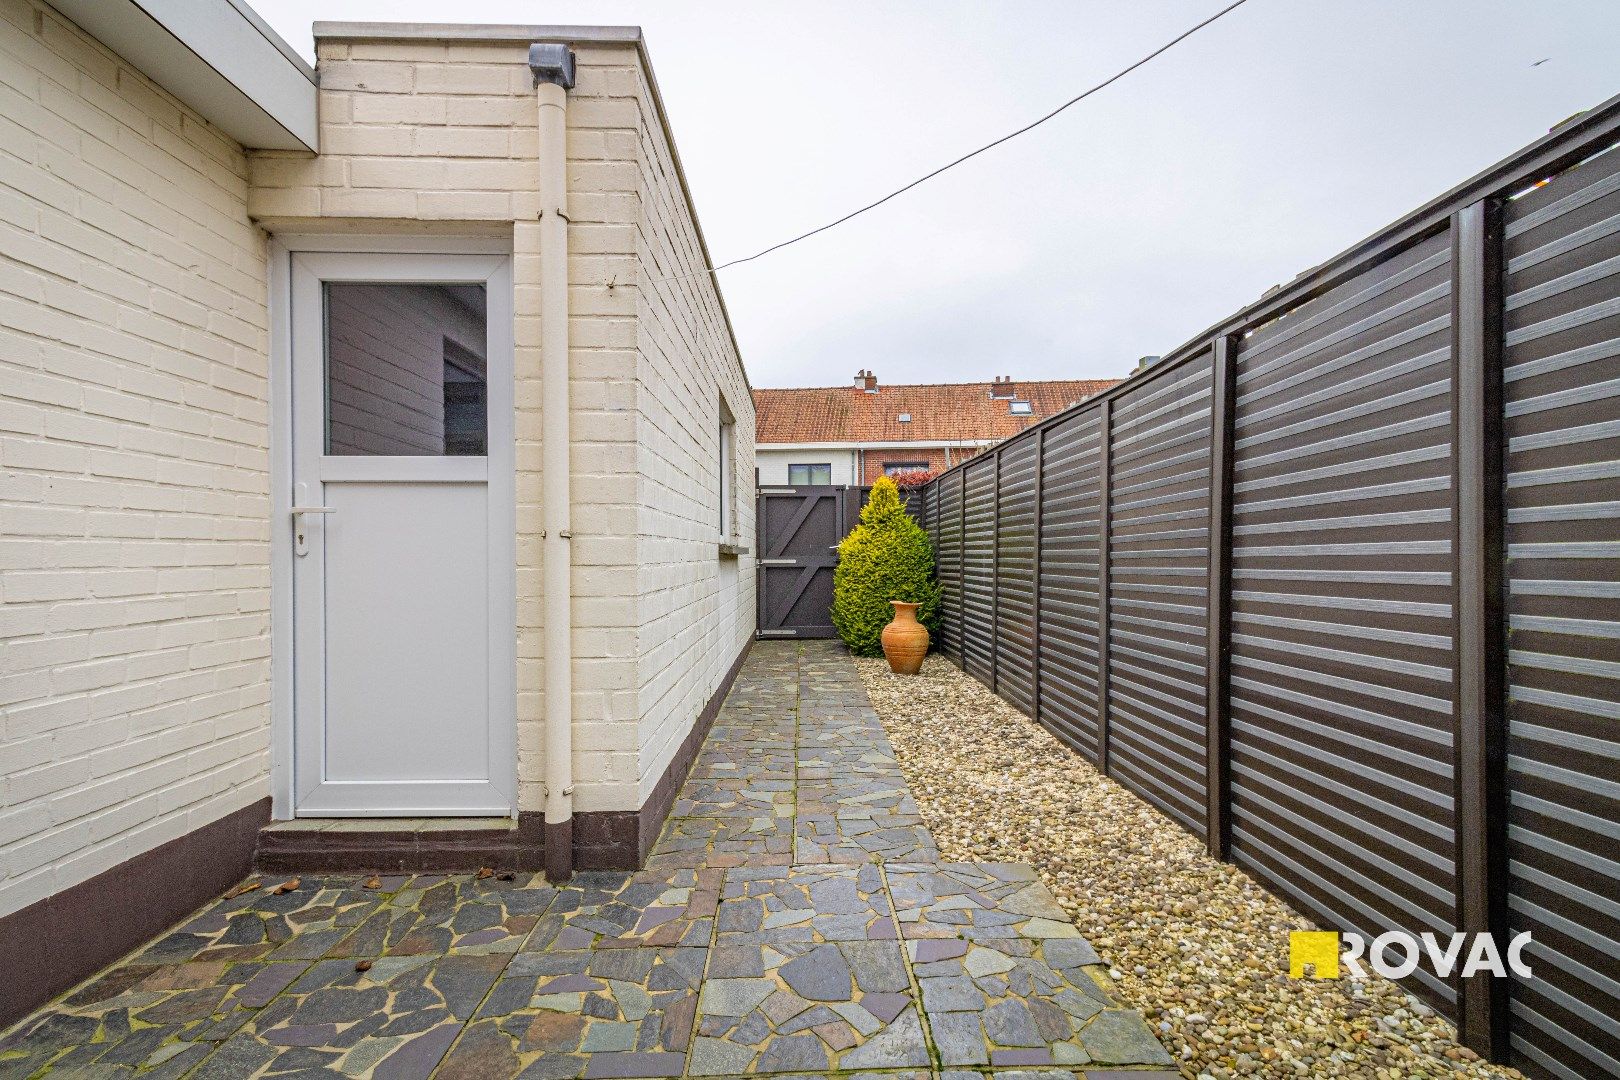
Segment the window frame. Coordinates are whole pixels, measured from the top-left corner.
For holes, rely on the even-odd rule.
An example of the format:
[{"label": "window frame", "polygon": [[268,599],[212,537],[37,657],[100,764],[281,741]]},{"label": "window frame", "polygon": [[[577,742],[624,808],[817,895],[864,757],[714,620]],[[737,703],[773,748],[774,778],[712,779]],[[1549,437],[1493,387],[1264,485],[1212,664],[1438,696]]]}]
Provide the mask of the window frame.
[{"label": "window frame", "polygon": [[735,467],[736,451],[735,418],[722,396],[718,411],[718,539],[721,544],[732,544],[735,530],[735,518],[736,482]]},{"label": "window frame", "polygon": [[919,462],[910,461],[894,462],[885,461],[882,466],[883,471],[882,475],[891,477],[896,474],[910,472],[931,470],[933,466],[927,461]]},{"label": "window frame", "polygon": [[[795,486],[830,486],[832,482],[832,462],[811,462],[809,463],[789,463],[788,468],[788,484]],[[804,469],[808,478],[802,481],[793,480],[794,469]],[[815,477],[815,470],[825,470],[825,480],[818,483]]]}]

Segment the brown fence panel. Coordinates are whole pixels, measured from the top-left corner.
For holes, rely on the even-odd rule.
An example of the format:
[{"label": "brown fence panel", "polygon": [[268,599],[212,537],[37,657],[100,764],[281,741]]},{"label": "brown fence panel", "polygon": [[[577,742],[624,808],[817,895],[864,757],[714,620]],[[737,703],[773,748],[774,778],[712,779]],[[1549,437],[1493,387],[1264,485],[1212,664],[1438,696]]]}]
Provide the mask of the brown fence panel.
[{"label": "brown fence panel", "polygon": [[993,661],[994,641],[993,629],[995,573],[994,554],[995,532],[995,455],[982,455],[963,469],[965,496],[963,555],[963,585],[962,661],[966,672],[988,684],[993,683],[994,671]]},{"label": "brown fence panel", "polygon": [[1620,785],[1620,153],[1611,152],[1508,204],[1505,214],[1506,297],[1504,370],[1509,639],[1508,776],[1510,786],[1508,919],[1512,930],[1534,933],[1527,953],[1535,978],[1514,985],[1510,1040],[1516,1053],[1559,1077],[1620,1076]]},{"label": "brown fence panel", "polygon": [[1093,408],[1073,414],[1046,430],[1041,491],[1040,579],[1041,615],[1037,639],[1041,671],[1039,715],[1051,730],[1093,762],[1098,761],[1098,710],[1099,576],[1101,561],[1101,410]]},{"label": "brown fence panel", "polygon": [[938,488],[934,485],[929,485],[920,490],[918,501],[919,511],[917,517],[919,524],[928,535],[932,551],[937,555],[938,545]]},{"label": "brown fence panel", "polygon": [[948,657],[960,664],[962,660],[962,500],[963,488],[961,472],[954,472],[929,485],[937,491],[937,512],[936,573],[942,592],[939,649]]},{"label": "brown fence panel", "polygon": [[934,481],[948,654],[1085,756],[1325,926],[1373,937],[1384,931],[1492,933],[1505,953],[1508,934],[1529,931],[1532,978],[1440,977],[1421,964],[1408,983],[1458,1021],[1463,1044],[1544,1077],[1620,1077],[1620,644],[1620,149],[1620,98],[1613,99],[1237,314],[1104,396],[1058,415]]},{"label": "brown fence panel", "polygon": [[1207,783],[1205,723],[1211,386],[1211,358],[1207,353],[1119,396],[1113,403],[1110,466],[1108,737],[1111,772],[1202,838],[1205,831]]},{"label": "brown fence panel", "polygon": [[1034,711],[1036,504],[1036,461],[1038,449],[1035,438],[1027,438],[1008,444],[996,458],[1000,472],[996,520],[997,587],[995,670],[994,686],[999,694],[1028,714]]},{"label": "brown fence panel", "polygon": [[[1455,678],[1452,649],[1454,635],[1449,236],[1441,233],[1251,334],[1238,353],[1235,409],[1231,663],[1232,856],[1235,860],[1332,925],[1374,935],[1390,928],[1450,934],[1454,928],[1452,715]],[[1426,990],[1450,1003],[1452,987],[1420,971]]]}]

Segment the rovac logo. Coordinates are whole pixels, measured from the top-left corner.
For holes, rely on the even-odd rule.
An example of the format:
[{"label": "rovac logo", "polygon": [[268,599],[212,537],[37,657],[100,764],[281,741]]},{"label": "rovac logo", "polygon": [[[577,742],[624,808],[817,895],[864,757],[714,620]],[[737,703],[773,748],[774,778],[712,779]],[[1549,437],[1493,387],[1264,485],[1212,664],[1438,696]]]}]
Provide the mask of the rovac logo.
[{"label": "rovac logo", "polygon": [[1423,964],[1439,978],[1448,978],[1455,972],[1466,978],[1483,973],[1505,978],[1509,972],[1522,979],[1532,978],[1532,971],[1523,958],[1523,950],[1531,941],[1530,931],[1514,935],[1503,952],[1490,934],[1452,934],[1443,943],[1440,936],[1426,931],[1415,935],[1404,931],[1388,931],[1373,938],[1370,944],[1360,935],[1352,932],[1314,931],[1294,931],[1290,933],[1290,978],[1338,979],[1342,974],[1353,980],[1367,979],[1367,968],[1389,979],[1402,979],[1414,973]]}]

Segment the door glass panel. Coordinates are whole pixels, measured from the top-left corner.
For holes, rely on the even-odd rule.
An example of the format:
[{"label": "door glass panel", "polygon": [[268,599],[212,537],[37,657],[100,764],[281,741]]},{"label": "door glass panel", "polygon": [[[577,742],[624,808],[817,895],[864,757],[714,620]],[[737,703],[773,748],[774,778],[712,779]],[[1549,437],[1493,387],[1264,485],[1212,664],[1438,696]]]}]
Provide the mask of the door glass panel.
[{"label": "door glass panel", "polygon": [[326,354],[326,454],[345,456],[483,456],[487,448],[486,311],[484,285],[328,282],[324,286]]}]

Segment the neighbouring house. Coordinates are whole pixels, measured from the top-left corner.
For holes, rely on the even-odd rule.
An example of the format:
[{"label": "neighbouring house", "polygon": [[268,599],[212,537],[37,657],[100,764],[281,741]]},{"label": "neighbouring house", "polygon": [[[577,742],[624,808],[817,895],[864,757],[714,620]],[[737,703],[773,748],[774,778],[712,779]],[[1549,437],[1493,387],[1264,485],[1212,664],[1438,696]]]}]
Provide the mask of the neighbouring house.
[{"label": "neighbouring house", "polygon": [[857,371],[852,386],[753,390],[756,430],[755,461],[760,485],[865,485],[882,475],[944,469],[1064,409],[1113,386],[1119,380],[1063,380],[1016,382],[1009,376],[997,376],[987,383],[881,385],[872,370]]},{"label": "neighbouring house", "polygon": [[0,561],[4,606],[0,640],[0,1026],[161,930],[258,864],[318,868],[633,867],[642,860],[754,632],[754,403],[638,29],[598,27],[318,24],[312,70],[239,0],[154,5],[123,0],[0,0]]}]

